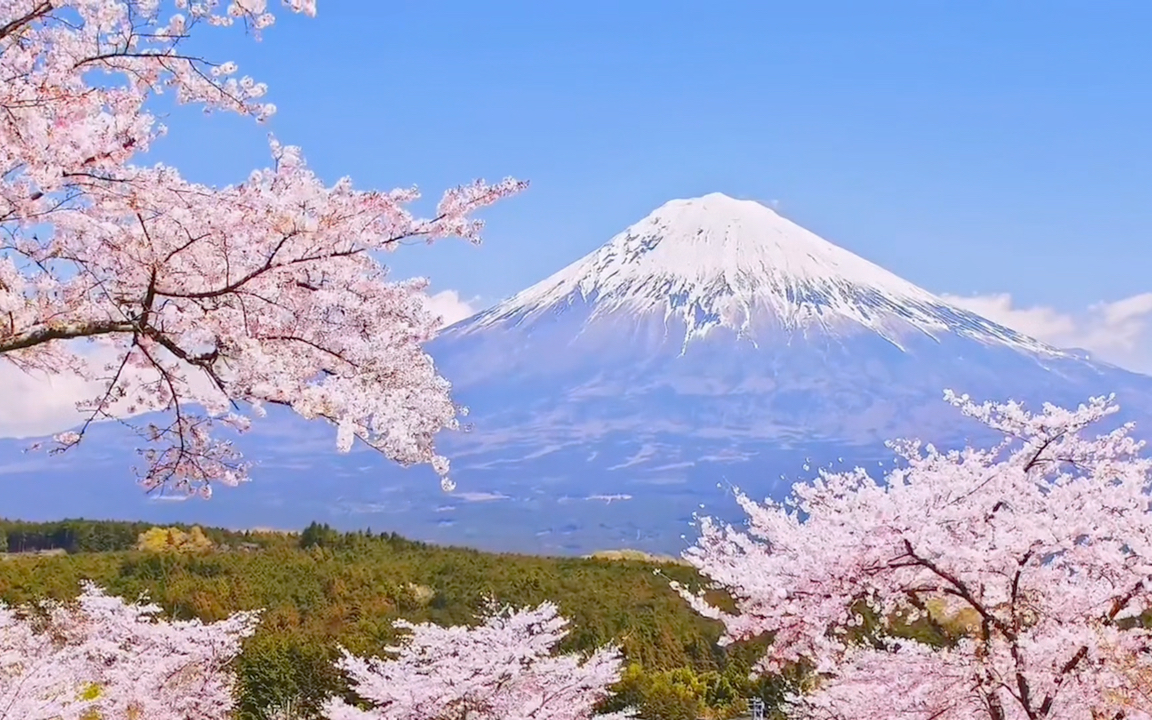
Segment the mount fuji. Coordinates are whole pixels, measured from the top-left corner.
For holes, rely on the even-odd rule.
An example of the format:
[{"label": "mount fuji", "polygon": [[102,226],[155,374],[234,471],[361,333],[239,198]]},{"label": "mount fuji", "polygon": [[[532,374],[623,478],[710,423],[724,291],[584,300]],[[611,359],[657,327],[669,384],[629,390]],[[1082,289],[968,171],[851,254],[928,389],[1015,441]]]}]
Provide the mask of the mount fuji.
[{"label": "mount fuji", "polygon": [[945,388],[983,399],[1076,405],[1093,395],[1115,393],[1125,416],[1152,430],[1152,379],[1047,345],[959,307],[819,237],[756,202],[713,195],[667,203],[589,255],[501,303],[447,329],[428,347],[461,402],[471,409],[472,432],[445,441],[460,484],[493,487],[513,497],[551,494],[572,499],[625,499],[612,521],[591,514],[598,533],[583,525],[545,522],[553,512],[534,515],[542,538],[583,549],[585,537],[597,536],[596,544],[628,543],[650,549],[675,550],[690,515],[703,502],[718,515],[734,504],[723,493],[732,484],[757,495],[781,496],[795,480],[814,475],[815,465],[885,462],[884,440],[909,437],[951,446],[983,439],[978,429],[942,400]]},{"label": "mount fuji", "polygon": [[735,519],[739,512],[728,491],[735,485],[755,496],[782,497],[794,481],[812,477],[817,467],[887,464],[886,439],[917,438],[950,447],[987,438],[942,400],[945,388],[982,399],[1075,405],[1094,395],[1115,393],[1124,418],[1138,421],[1137,436],[1152,432],[1152,378],[1088,359],[1083,352],[1054,348],[954,305],[794,224],[761,204],[714,194],[665,204],[594,252],[507,300],[443,331],[427,348],[469,414],[470,431],[442,435],[440,448],[451,458],[458,491],[444,496],[428,468],[401,472],[363,450],[335,456],[329,430],[287,416],[259,424],[240,446],[260,463],[249,485],[206,502],[146,503],[124,475],[130,444],[112,437],[93,443],[102,455],[78,454],[61,467],[39,461],[14,471],[0,463],[0,474],[35,472],[43,483],[6,496],[0,514],[42,518],[81,514],[291,527],[317,520],[348,528],[370,526],[436,542],[461,543],[488,549],[570,554],[625,547],[657,552],[680,551],[694,511]]}]

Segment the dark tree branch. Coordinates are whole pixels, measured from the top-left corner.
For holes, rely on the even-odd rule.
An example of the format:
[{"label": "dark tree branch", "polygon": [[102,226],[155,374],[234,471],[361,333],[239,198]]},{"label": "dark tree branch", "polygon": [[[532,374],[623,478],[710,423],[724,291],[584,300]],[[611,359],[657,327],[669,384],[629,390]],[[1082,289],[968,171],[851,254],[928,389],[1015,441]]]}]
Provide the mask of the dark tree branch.
[{"label": "dark tree branch", "polygon": [[74,339],[120,333],[129,333],[134,331],[134,325],[128,322],[102,321],[99,322],[62,323],[0,338],[0,355],[7,353],[32,347],[52,341]]},{"label": "dark tree branch", "polygon": [[0,40],[14,33],[26,25],[42,17],[55,8],[50,1],[45,0],[23,16],[15,19],[7,23],[0,27]]}]

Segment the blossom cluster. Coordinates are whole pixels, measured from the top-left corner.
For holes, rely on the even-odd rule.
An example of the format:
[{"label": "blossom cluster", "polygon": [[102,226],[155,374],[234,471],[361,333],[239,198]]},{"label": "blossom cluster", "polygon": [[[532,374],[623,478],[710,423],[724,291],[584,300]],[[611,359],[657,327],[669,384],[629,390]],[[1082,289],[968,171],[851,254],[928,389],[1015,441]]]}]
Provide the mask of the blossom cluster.
[{"label": "blossom cluster", "polygon": [[75,603],[47,603],[38,607],[15,609],[0,605],[0,720],[80,720],[143,717],[152,720],[227,720],[233,709],[233,679],[229,663],[239,653],[243,639],[255,632],[258,613],[238,613],[220,622],[170,621],[159,619],[160,607],[147,603],[130,604],[87,583]]},{"label": "blossom cluster", "polygon": [[[618,651],[611,647],[599,649],[586,658],[574,654],[556,655],[552,652],[565,635],[567,622],[552,604],[545,603],[535,608],[514,611],[508,608],[493,614],[476,627],[396,623],[410,633],[403,645],[388,649],[393,659],[360,658],[345,651],[339,665],[351,680],[353,692],[373,705],[364,711],[335,698],[328,703],[325,713],[330,720],[435,720],[452,717],[465,717],[477,720],[580,720],[591,717],[596,705],[608,696],[608,687],[619,680],[621,663]],[[604,720],[626,720],[628,712],[597,715]]]},{"label": "blossom cluster", "polygon": [[[405,209],[420,196],[415,190],[358,191],[346,177],[328,186],[306,167],[299,149],[271,141],[272,166],[223,189],[190,182],[170,166],[135,166],[132,161],[166,131],[149,109],[162,92],[204,108],[266,119],[275,109],[263,100],[267,89],[229,62],[213,63],[184,51],[195,28],[242,24],[257,35],[275,20],[264,0],[178,0],[167,17],[158,0],[0,0],[0,260],[0,359],[32,372],[81,374],[100,389],[80,405],[88,422],[56,438],[59,451],[81,442],[90,421],[162,410],[166,421],[138,427],[145,463],[140,473],[143,486],[209,494],[212,483],[234,484],[246,479],[247,465],[219,430],[243,431],[266,404],[284,405],[306,418],[324,420],[336,427],[338,449],[347,450],[356,437],[400,464],[429,463],[446,479],[448,462],[434,451],[433,437],[439,430],[456,427],[458,410],[449,397],[449,387],[421,348],[438,324],[426,307],[423,281],[391,282],[379,257],[407,240],[459,236],[476,241],[482,226],[470,213],[522,188],[521,182],[472,183],[447,191],[432,218],[419,219]],[[314,0],[287,0],[290,11],[314,15]]]},{"label": "blossom cluster", "polygon": [[[861,470],[840,473],[822,472],[814,482],[796,484],[791,501],[758,503],[742,494],[739,499],[749,518],[746,529],[701,520],[701,537],[685,558],[736,601],[728,612],[680,588],[696,609],[725,623],[728,640],[769,634],[773,639],[761,670],[799,664],[814,668],[816,691],[794,699],[796,716],[827,718],[887,717],[1012,720],[1027,718],[1152,717],[1152,706],[1139,690],[1152,675],[1152,635],[1137,618],[1152,609],[1152,515],[1148,514],[1152,466],[1127,424],[1091,438],[1085,432],[1118,410],[1110,399],[1097,398],[1073,411],[1049,406],[1033,414],[1017,403],[981,404],[949,394],[948,399],[964,413],[1004,435],[992,448],[945,452],[915,443],[893,443],[903,461],[880,482]],[[897,636],[896,623],[928,622],[940,628],[951,618],[963,629],[940,647]],[[888,637],[858,633],[864,608],[891,625]]]},{"label": "blossom cluster", "polygon": [[[0,604],[0,720],[78,720],[132,718],[155,720],[227,720],[235,710],[233,662],[244,639],[255,631],[259,613],[242,612],[220,622],[172,621],[159,618],[160,608],[148,603],[130,604],[87,583],[74,603],[49,603],[33,608],[12,609]],[[535,608],[495,612],[476,627],[396,623],[409,634],[401,646],[385,649],[396,657],[363,659],[345,652],[338,665],[351,681],[352,689],[373,707],[365,711],[333,697],[324,708],[328,720],[437,720],[448,717],[508,720],[583,720],[589,717],[620,676],[620,654],[609,646],[586,656],[554,654],[568,622],[548,603]],[[627,712],[603,716],[607,720],[627,720]]]}]

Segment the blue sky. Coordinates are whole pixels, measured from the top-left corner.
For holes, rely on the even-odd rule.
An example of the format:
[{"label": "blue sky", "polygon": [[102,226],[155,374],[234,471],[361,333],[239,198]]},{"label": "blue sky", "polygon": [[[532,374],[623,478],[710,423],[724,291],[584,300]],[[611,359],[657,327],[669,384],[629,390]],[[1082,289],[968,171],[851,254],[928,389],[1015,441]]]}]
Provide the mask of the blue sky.
[{"label": "blue sky", "polygon": [[[321,0],[317,19],[283,15],[259,44],[231,32],[209,31],[199,44],[211,58],[238,60],[242,71],[268,83],[279,112],[268,126],[182,107],[168,117],[171,133],[152,153],[196,180],[216,184],[235,182],[269,161],[265,133],[303,147],[309,161],[326,180],[348,175],[362,188],[418,184],[434,200],[443,188],[480,176],[529,178],[532,189],[488,212],[487,245],[478,249],[459,241],[407,249],[389,259],[397,276],[426,275],[436,290],[455,290],[476,304],[495,301],[565,266],[667,200],[715,191],[776,203],[783,215],[935,292],[984,296],[981,308],[1044,336],[1036,321],[1074,328],[1066,344],[1096,325],[1112,304],[1152,290],[1152,42],[1152,2],[777,2],[587,1],[578,3]],[[1152,294],[1130,309],[1145,321],[1152,316]]]}]

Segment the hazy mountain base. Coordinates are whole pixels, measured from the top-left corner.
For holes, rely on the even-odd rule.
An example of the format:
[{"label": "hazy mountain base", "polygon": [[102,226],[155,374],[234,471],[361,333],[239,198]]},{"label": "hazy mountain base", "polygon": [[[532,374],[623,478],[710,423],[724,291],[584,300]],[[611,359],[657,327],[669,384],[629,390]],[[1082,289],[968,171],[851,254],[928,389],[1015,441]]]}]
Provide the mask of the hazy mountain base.
[{"label": "hazy mountain base", "polygon": [[[248,457],[258,460],[251,483],[238,488],[219,488],[213,500],[148,497],[131,481],[132,438],[113,425],[96,425],[83,445],[61,456],[21,452],[27,441],[0,441],[0,479],[5,489],[0,514],[34,520],[79,516],[206,524],[230,527],[300,528],[315,519],[345,530],[372,527],[430,542],[466,545],[492,551],[578,555],[625,547],[651,553],[677,556],[695,536],[693,514],[704,513],[739,523],[744,519],[730,492],[735,486],[758,498],[783,498],[795,481],[813,478],[819,468],[842,469],[859,465],[881,476],[891,464],[892,453],[879,443],[855,445],[799,438],[788,432],[761,438],[754,423],[701,413],[700,431],[689,425],[691,411],[670,401],[659,422],[626,421],[634,427],[592,432],[594,421],[541,428],[538,432],[521,425],[500,433],[503,416],[478,416],[472,433],[444,437],[443,445],[453,460],[457,492],[445,494],[429,468],[399,469],[361,446],[345,456],[334,452],[332,429],[275,411],[238,442]],[[936,408],[939,425],[963,436],[975,429],[941,400],[924,398]],[[792,402],[803,413],[805,393],[795,392]],[[739,401],[751,413],[760,405],[751,397]],[[613,413],[614,399],[598,406],[606,414]],[[851,410],[826,407],[825,413],[851,414]],[[959,448],[969,437],[940,444]],[[1139,435],[1147,438],[1148,422],[1142,422]],[[1028,388],[1037,397],[1049,389]]]},{"label": "hazy mountain base", "polygon": [[[985,400],[1019,399],[1036,408],[1046,401],[1072,407],[1092,396],[1115,392],[1124,412],[1116,420],[1137,420],[1139,437],[1152,437],[1152,378],[1072,358],[1039,357],[952,336],[907,338],[902,349],[877,336],[794,338],[757,348],[723,330],[682,350],[654,340],[648,346],[635,337],[611,344],[605,335],[574,333],[580,318],[553,317],[550,325],[569,324],[568,331],[513,333],[504,345],[518,348],[501,372],[482,373],[485,362],[494,362],[495,338],[451,331],[432,345],[446,376],[456,380],[456,396],[471,409],[472,432],[445,436],[443,446],[453,462],[459,486],[528,499],[532,513],[520,517],[550,552],[626,545],[652,552],[679,553],[696,511],[741,521],[729,491],[733,485],[758,498],[782,499],[794,483],[814,478],[818,468],[841,470],[861,465],[880,477],[894,456],[883,444],[890,439],[919,438],[949,449],[998,440],[943,401],[945,388]],[[571,507],[573,503],[611,502],[592,517]],[[613,513],[610,506],[627,503],[627,514]],[[562,345],[558,339],[576,335],[578,339]],[[512,514],[515,501],[499,506]],[[530,359],[556,357],[556,363]]]},{"label": "hazy mountain base", "polygon": [[[777,450],[772,456],[757,456],[752,448],[730,454],[730,443],[713,439],[687,448],[676,438],[656,435],[648,440],[643,458],[625,432],[603,444],[595,458],[579,443],[504,465],[505,451],[493,458],[477,452],[458,461],[457,492],[444,494],[429,468],[393,468],[372,452],[360,448],[345,456],[332,452],[330,429],[278,417],[268,424],[260,423],[240,442],[249,456],[261,458],[250,483],[238,488],[220,488],[210,501],[146,496],[129,475],[130,438],[119,437],[115,427],[98,426],[85,444],[61,456],[47,457],[39,453],[17,454],[20,441],[3,441],[17,460],[0,467],[5,493],[0,509],[5,516],[40,521],[72,516],[247,528],[259,526],[277,528],[302,527],[314,519],[344,530],[368,528],[397,532],[422,541],[466,545],[491,551],[580,555],[621,548],[677,556],[695,536],[693,513],[704,512],[738,522],[743,517],[730,492],[735,485],[757,496],[781,494],[796,477],[811,477],[815,469],[803,470],[805,459],[817,453],[833,463],[847,450],[832,446]],[[882,447],[858,461],[877,467],[872,457],[891,457]],[[285,425],[298,432],[291,440],[276,433]],[[688,462],[690,458],[719,457],[711,461]],[[781,468],[770,476],[763,467]]]}]

